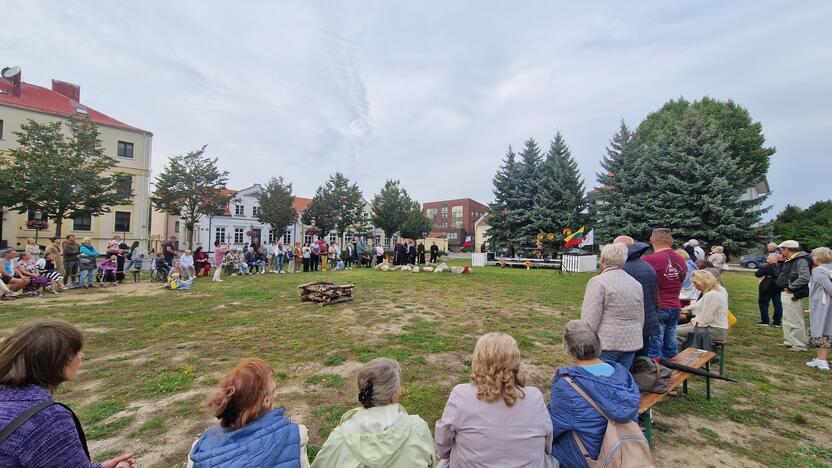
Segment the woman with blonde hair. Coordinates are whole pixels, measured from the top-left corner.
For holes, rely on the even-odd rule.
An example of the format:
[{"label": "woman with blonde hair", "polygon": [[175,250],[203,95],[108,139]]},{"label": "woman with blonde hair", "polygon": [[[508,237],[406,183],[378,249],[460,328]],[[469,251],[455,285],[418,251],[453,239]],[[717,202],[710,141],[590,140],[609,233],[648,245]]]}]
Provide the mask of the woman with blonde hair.
[{"label": "woman with blonde hair", "polygon": [[813,367],[825,371],[829,371],[828,358],[829,349],[832,345],[832,249],[825,247],[821,247],[813,250],[811,255],[815,266],[812,271],[809,285],[810,321],[810,336],[807,346],[816,348],[816,358],[806,363],[809,367]]},{"label": "woman with blonde hair", "polygon": [[711,250],[711,254],[707,259],[713,264],[716,269],[720,272],[725,268],[725,264],[727,259],[724,253],[724,248],[721,246],[714,246]]},{"label": "woman with blonde hair", "polygon": [[444,410],[442,418],[436,423],[436,443],[441,467],[467,467],[520,466],[532,468],[542,468],[551,466],[552,424],[547,412],[543,396],[539,389],[526,386],[525,376],[520,367],[520,353],[515,339],[503,333],[494,332],[483,335],[477,342],[473,355],[470,383],[457,385],[452,391]]},{"label": "woman with blonde hair", "polygon": [[349,411],[342,416],[340,424],[332,431],[313,462],[313,468],[416,468],[434,466],[435,459],[433,438],[426,422],[417,415],[409,415],[398,402],[401,391],[399,362],[386,358],[377,358],[364,365],[357,374],[358,400],[362,406]]},{"label": "woman with blonde hair", "polygon": [[35,260],[39,259],[41,252],[40,246],[36,244],[35,239],[31,238],[26,238],[26,244],[24,248],[24,252],[30,254]]},{"label": "woman with blonde hair", "polygon": [[220,425],[208,429],[193,445],[188,458],[188,467],[203,468],[232,466],[271,467],[309,467],[306,449],[308,437],[306,428],[293,422],[285,416],[283,408],[273,409],[276,386],[274,380],[275,371],[263,360],[256,358],[246,358],[221,379],[219,388],[208,402],[214,416],[220,421]]},{"label": "woman with blonde hair", "polygon": [[699,299],[683,309],[687,313],[694,315],[689,324],[680,325],[677,329],[677,339],[680,344],[684,343],[688,335],[696,326],[708,329],[713,342],[726,343],[728,332],[728,296],[726,290],[720,286],[717,279],[710,271],[695,271],[692,277],[693,286],[702,293]]}]

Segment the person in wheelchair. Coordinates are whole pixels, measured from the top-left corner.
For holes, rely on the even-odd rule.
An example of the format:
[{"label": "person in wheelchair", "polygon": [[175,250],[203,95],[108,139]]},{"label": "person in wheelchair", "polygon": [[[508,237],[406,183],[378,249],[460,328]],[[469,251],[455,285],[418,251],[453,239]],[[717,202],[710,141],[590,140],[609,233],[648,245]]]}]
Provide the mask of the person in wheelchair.
[{"label": "person in wheelchair", "polygon": [[154,262],[154,268],[157,272],[162,273],[162,278],[168,278],[170,271],[170,267],[165,260],[164,254],[160,252],[161,253],[157,253]]}]

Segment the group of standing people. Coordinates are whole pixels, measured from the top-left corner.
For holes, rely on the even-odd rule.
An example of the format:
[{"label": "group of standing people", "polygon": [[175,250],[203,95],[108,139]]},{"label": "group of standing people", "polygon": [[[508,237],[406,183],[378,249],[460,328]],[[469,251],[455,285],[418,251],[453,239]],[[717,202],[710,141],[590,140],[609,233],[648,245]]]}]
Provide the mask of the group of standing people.
[{"label": "group of standing people", "polygon": [[[809,348],[816,348],[816,357],[806,363],[810,367],[825,371],[829,370],[828,355],[829,349],[832,345],[832,249],[825,247],[814,248],[811,252],[802,251],[800,243],[794,240],[787,240],[779,244],[768,244],[766,263],[758,268],[755,274],[759,279],[759,292],[760,326],[782,328],[783,338],[783,345],[796,352],[805,352]],[[809,304],[809,335],[807,336],[804,314],[804,301],[807,297]],[[773,309],[773,315],[769,316],[769,303]]]},{"label": "group of standing people", "polygon": [[[415,241],[408,239],[397,241],[394,249],[392,262],[394,266],[402,265],[423,265],[427,263],[426,254],[426,250],[423,242],[418,242],[418,245]],[[439,249],[434,241],[429,249],[429,263],[436,263],[438,259]]]}]

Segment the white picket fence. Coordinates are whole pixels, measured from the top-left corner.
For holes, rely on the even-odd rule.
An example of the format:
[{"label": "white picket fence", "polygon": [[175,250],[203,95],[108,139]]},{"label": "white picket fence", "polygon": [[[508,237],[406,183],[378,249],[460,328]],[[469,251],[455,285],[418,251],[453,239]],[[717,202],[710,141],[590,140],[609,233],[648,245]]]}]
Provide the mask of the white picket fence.
[{"label": "white picket fence", "polygon": [[562,268],[566,271],[573,272],[592,272],[597,270],[598,263],[598,259],[597,255],[564,255],[562,260],[563,264]]}]

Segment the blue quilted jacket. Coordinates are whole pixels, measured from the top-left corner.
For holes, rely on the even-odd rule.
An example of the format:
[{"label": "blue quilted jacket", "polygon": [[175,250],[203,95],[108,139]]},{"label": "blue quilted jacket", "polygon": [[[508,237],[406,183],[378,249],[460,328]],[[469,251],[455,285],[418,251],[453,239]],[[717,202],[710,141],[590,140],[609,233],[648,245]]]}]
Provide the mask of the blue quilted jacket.
[{"label": "blue quilted jacket", "polygon": [[300,435],[298,426],[284,416],[284,410],[281,408],[272,410],[244,427],[230,431],[220,427],[214,427],[206,431],[195,444],[189,456],[195,468],[212,468],[216,467],[231,468],[239,467],[286,468],[300,468]]},{"label": "blue quilted jacket", "polygon": [[576,431],[593,459],[597,458],[605,434],[607,423],[606,419],[569,385],[563,377],[567,375],[593,399],[608,416],[617,422],[636,421],[640,402],[640,393],[630,373],[620,364],[614,363],[615,371],[610,377],[596,376],[578,366],[560,368],[553,379],[550,402],[548,408],[552,422],[554,439],[552,453],[563,468],[581,468],[588,467],[572,435],[572,431]]}]

